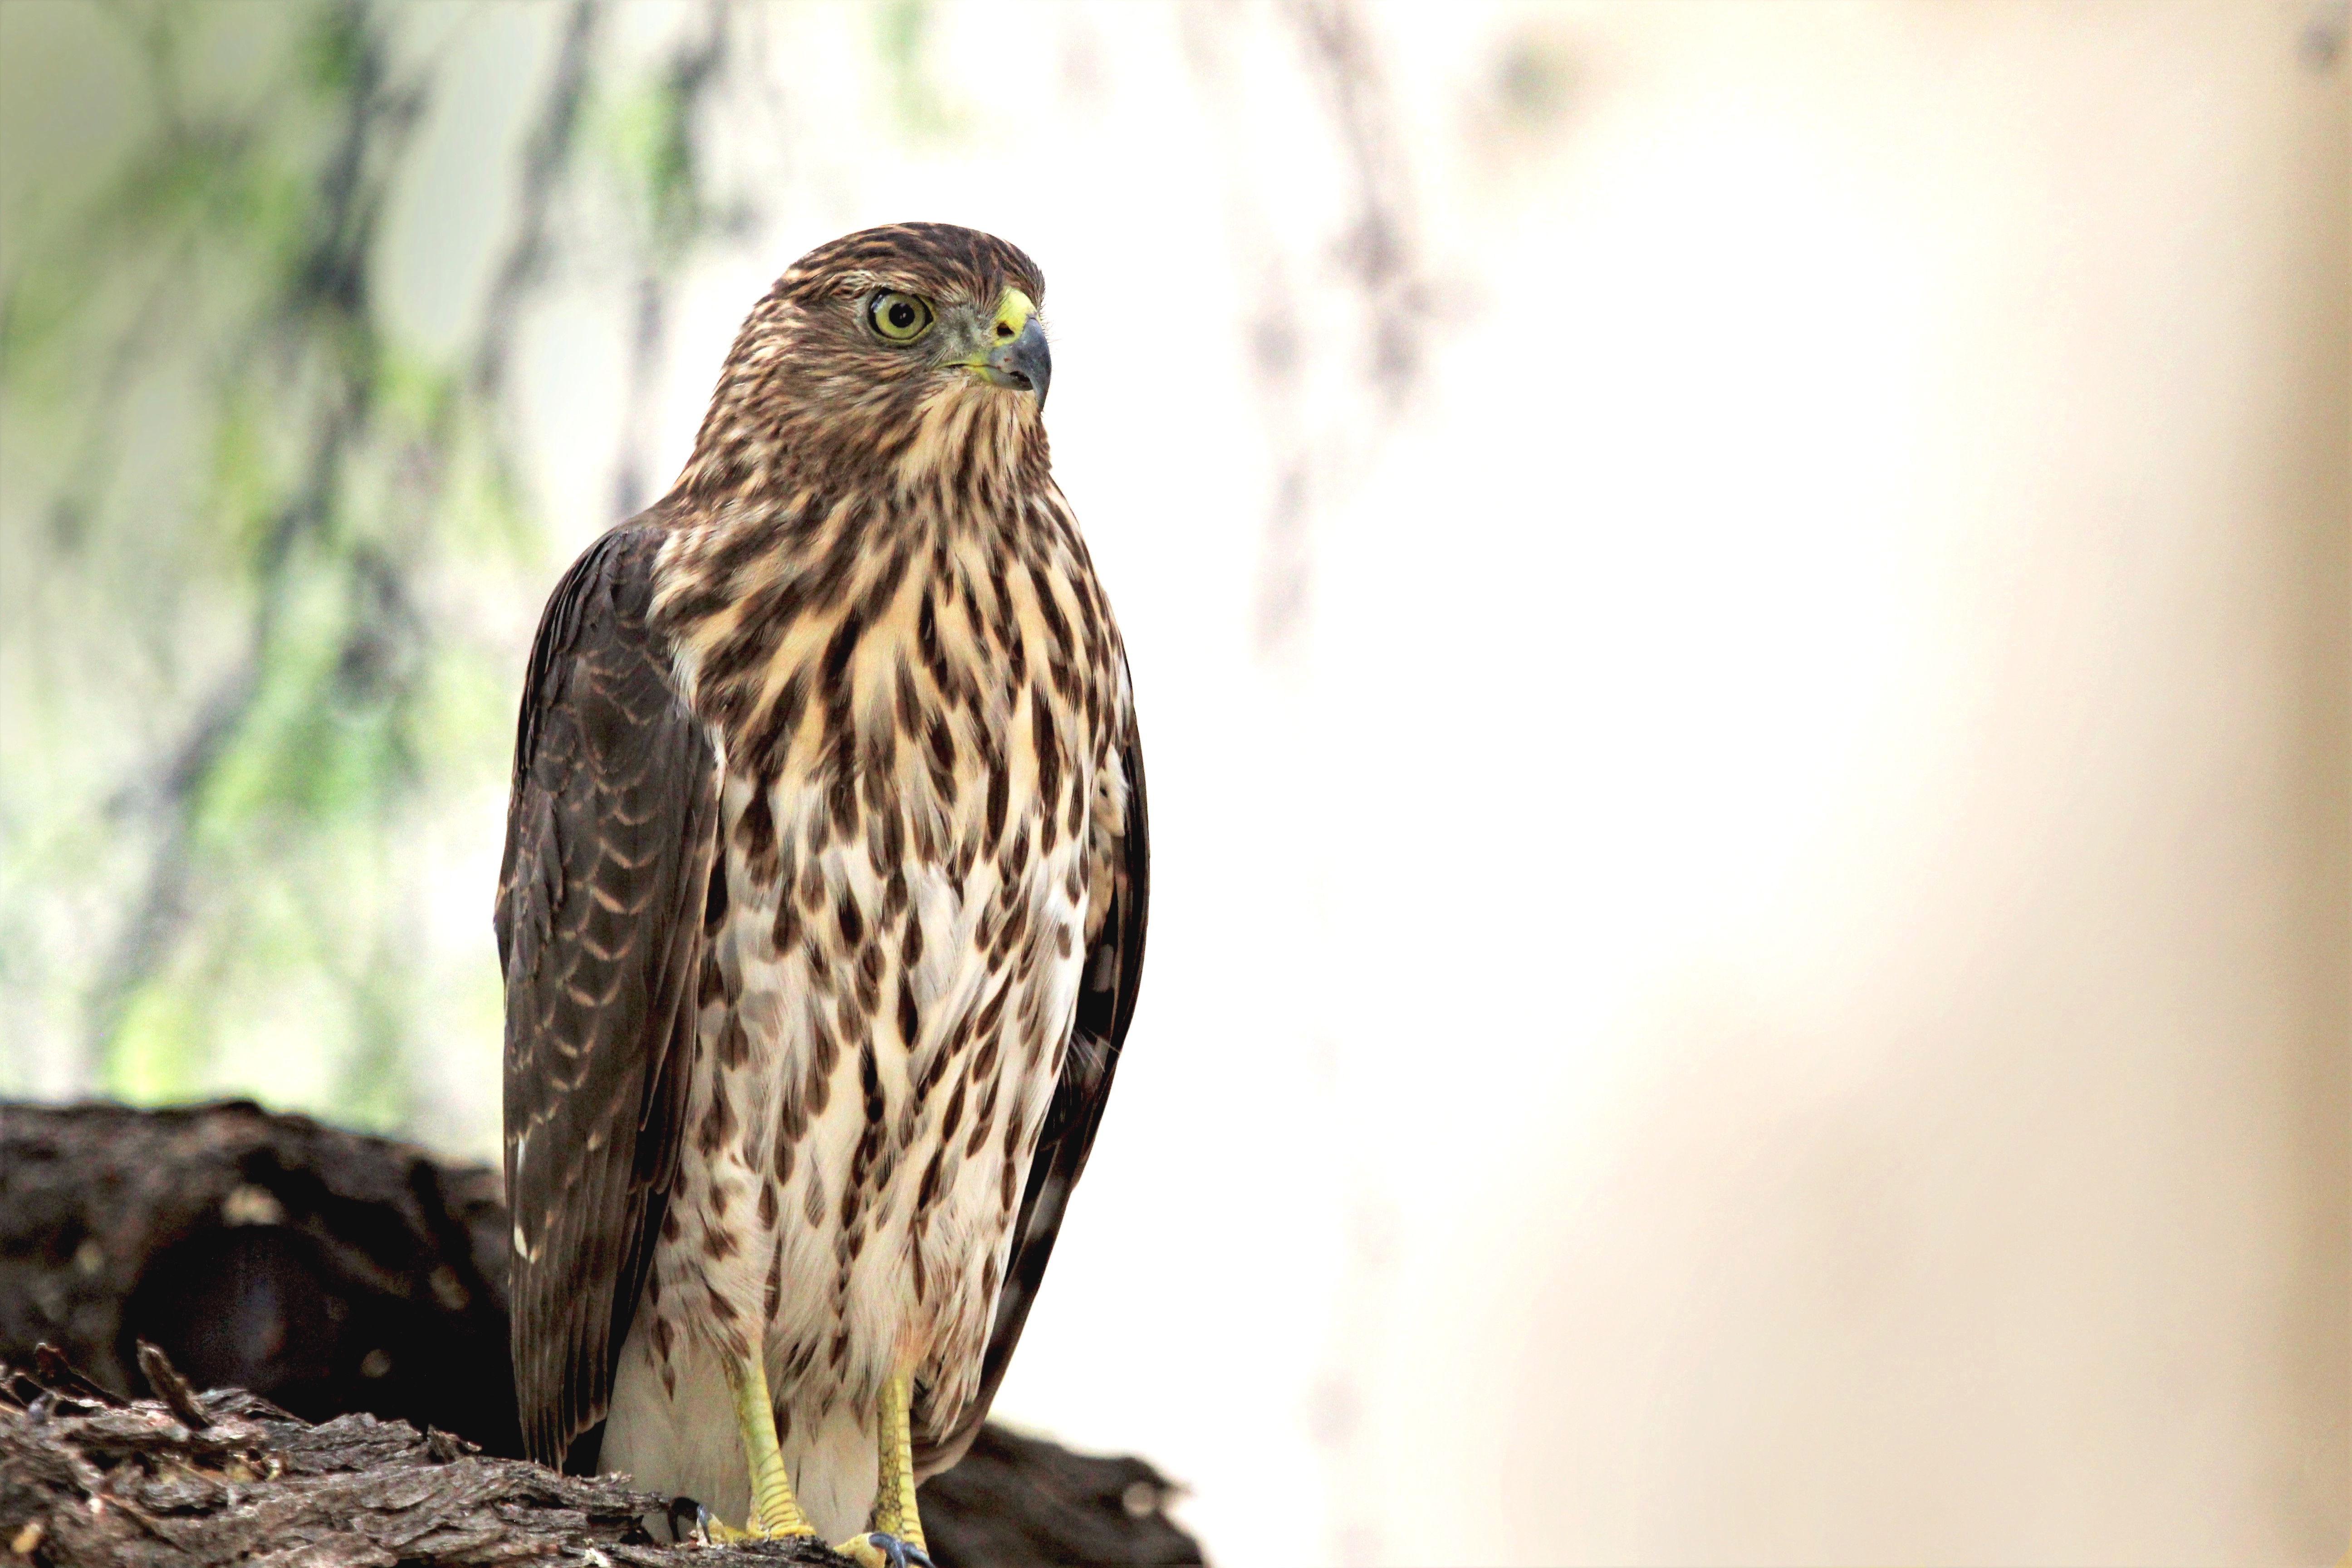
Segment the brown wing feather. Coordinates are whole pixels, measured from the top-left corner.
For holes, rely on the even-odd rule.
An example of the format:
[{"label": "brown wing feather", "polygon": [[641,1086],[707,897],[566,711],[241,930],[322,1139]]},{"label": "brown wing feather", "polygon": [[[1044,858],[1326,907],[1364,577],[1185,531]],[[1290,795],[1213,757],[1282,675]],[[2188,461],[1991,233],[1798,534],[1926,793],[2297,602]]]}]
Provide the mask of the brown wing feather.
[{"label": "brown wing feather", "polygon": [[915,1459],[919,1479],[949,1468],[963,1457],[981,1429],[1009,1364],[1054,1248],[1069,1195],[1083,1173],[1108,1100],[1136,1001],[1142,970],[1149,896],[1149,836],[1140,738],[1131,724],[1120,752],[1129,797],[1108,910],[1087,958],[1069,1049],[1034,1154],[1016,1217],[1013,1245],[974,1398],[935,1441],[917,1440]]},{"label": "brown wing feather", "polygon": [[519,1411],[527,1452],[553,1465],[606,1413],[614,1365],[640,1289],[677,1161],[703,947],[703,917],[717,823],[717,763],[700,726],[686,712],[671,683],[668,659],[646,625],[659,524],[638,520],[608,532],[576,561],[550,600],[535,642],[522,706],[496,922],[506,988],[505,1164],[512,1222],[510,1323]]}]

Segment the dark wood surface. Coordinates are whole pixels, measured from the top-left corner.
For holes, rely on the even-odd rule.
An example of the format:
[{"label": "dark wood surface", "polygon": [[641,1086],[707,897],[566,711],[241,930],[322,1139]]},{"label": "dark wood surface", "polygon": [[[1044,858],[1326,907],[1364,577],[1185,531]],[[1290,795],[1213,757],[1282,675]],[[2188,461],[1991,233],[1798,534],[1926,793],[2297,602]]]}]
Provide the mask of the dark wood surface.
[{"label": "dark wood surface", "polygon": [[[38,1523],[28,1560],[230,1563],[301,1544],[303,1563],[473,1563],[587,1551],[669,1554],[630,1542],[639,1510],[658,1505],[614,1481],[562,1476],[520,1461],[504,1305],[505,1213],[493,1171],[443,1164],[420,1149],[235,1102],[152,1112],[114,1106],[0,1107],[0,1351],[14,1393],[0,1399],[0,1554]],[[1171,1484],[1141,1459],[1086,1456],[991,1426],[961,1465],[925,1484],[921,1504],[940,1568],[1045,1563],[1200,1563],[1199,1548],[1163,1512]],[[218,1389],[195,1408],[125,1398],[165,1392],[140,1372],[141,1340],[199,1389]],[[87,1402],[44,1391],[35,1348],[45,1343],[86,1379]]]}]

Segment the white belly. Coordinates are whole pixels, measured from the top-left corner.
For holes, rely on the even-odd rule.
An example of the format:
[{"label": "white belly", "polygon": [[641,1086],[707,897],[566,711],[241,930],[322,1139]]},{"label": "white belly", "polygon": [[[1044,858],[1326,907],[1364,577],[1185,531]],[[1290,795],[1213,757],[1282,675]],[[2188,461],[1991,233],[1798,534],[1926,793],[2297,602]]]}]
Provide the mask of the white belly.
[{"label": "white belly", "polygon": [[693,1497],[732,1523],[746,1516],[750,1483],[730,1394],[730,1363],[755,1342],[764,1356],[784,1458],[805,1511],[829,1541],[863,1530],[877,1482],[874,1404],[886,1379],[908,1370],[936,1429],[950,1424],[974,1392],[1021,1188],[1068,1037],[1085,946],[1084,832],[1057,834],[1045,852],[1034,803],[1019,800],[992,857],[905,868],[898,889],[875,871],[870,833],[829,844],[812,792],[770,796],[785,864],[764,883],[737,841],[751,787],[731,778],[726,792],[730,907],[704,1002],[681,1163],[667,1223],[621,1358],[601,1462],[653,1491]]}]

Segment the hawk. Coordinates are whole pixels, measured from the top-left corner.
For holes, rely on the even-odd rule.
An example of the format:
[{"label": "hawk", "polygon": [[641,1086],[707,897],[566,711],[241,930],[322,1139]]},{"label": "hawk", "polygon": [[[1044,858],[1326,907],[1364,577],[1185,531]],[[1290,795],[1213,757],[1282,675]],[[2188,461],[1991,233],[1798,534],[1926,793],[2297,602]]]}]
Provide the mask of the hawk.
[{"label": "hawk", "polygon": [[504,1164],[513,1220],[510,1315],[517,1391],[526,1446],[541,1461],[624,1470],[762,1537],[819,1533],[864,1563],[925,1561],[914,1487],[969,1447],[1007,1368],[1098,1126],[1138,994],[1149,884],[1144,777],[1125,650],[1074,516],[1053,478],[1041,414],[1051,374],[1037,267],[1010,243],[960,226],[913,223],[855,232],[803,256],[749,313],[675,488],[588,547],[556,586],[537,632],[521,705],[496,922],[505,984]]}]

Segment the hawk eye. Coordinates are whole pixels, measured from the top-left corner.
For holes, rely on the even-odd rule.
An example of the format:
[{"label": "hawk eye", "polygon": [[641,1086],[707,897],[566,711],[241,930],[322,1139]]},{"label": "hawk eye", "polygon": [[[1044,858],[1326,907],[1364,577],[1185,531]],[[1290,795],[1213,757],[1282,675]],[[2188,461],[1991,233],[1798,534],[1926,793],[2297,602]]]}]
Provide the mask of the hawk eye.
[{"label": "hawk eye", "polygon": [[912,342],[922,336],[933,322],[933,313],[929,304],[919,297],[898,291],[887,291],[876,295],[867,305],[867,317],[875,331],[887,341],[896,343]]}]

